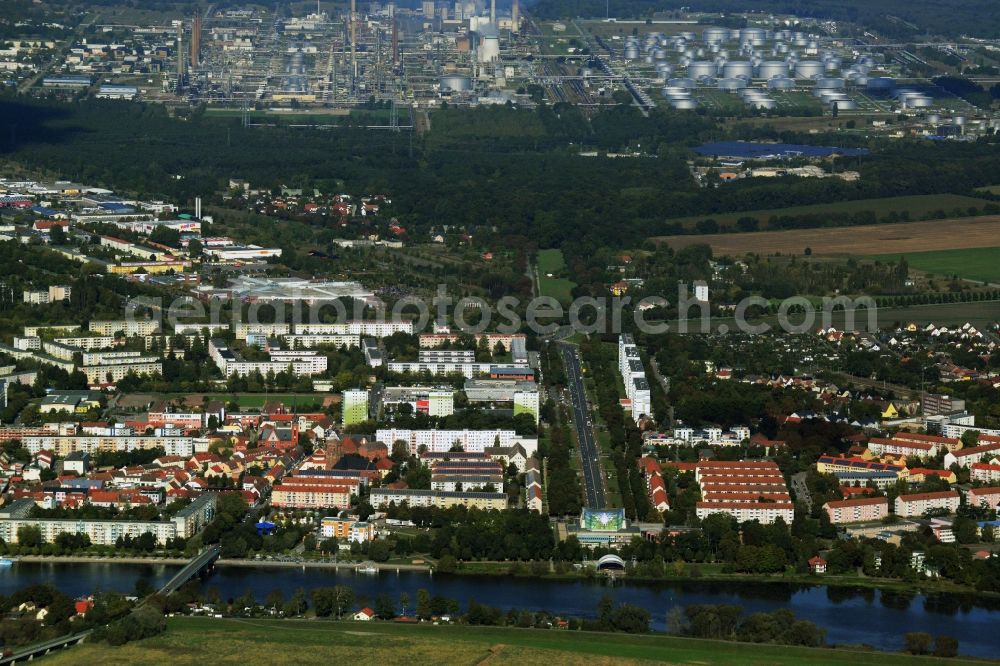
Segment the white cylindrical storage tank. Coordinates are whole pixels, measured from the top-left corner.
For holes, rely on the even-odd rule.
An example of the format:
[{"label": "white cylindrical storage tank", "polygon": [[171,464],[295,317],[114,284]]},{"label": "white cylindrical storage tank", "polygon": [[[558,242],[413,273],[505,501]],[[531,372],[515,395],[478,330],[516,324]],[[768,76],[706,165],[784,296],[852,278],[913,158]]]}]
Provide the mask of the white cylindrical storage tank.
[{"label": "white cylindrical storage tank", "polygon": [[678,86],[665,86],[661,92],[666,97],[675,97],[688,96],[691,94],[689,88]]},{"label": "white cylindrical storage tank", "polygon": [[745,76],[749,78],[753,76],[753,64],[747,61],[727,61],[723,67],[722,72],[723,76],[727,78],[732,78],[741,76]]},{"label": "white cylindrical storage tank", "polygon": [[693,79],[697,79],[705,76],[714,77],[717,73],[717,68],[715,63],[707,61],[693,61],[688,66],[688,76]]},{"label": "white cylindrical storage tank", "polygon": [[774,110],[777,106],[775,100],[768,98],[755,98],[747,103],[752,107],[763,110]]},{"label": "white cylindrical storage tank", "polygon": [[804,79],[816,78],[822,76],[824,71],[823,64],[817,61],[801,61],[795,64],[795,71],[794,69],[795,78]]},{"label": "white cylindrical storage tank", "polygon": [[793,79],[786,77],[776,77],[768,80],[767,85],[770,90],[788,90],[795,87],[795,82]]},{"label": "white cylindrical storage tank", "polygon": [[696,100],[692,99],[677,99],[671,101],[672,106],[676,109],[681,110],[689,110],[696,109],[698,105]]},{"label": "white cylindrical storage tank", "polygon": [[836,104],[838,111],[844,111],[855,110],[858,108],[857,103],[853,100],[848,98],[846,99],[836,100],[830,104],[832,110],[833,104]]},{"label": "white cylindrical storage tank", "polygon": [[895,79],[888,77],[871,77],[867,83],[867,88],[868,92],[876,94],[889,94],[895,87]]},{"label": "white cylindrical storage tank", "polygon": [[712,27],[704,29],[703,33],[703,41],[710,44],[713,43],[718,43],[728,41],[730,32],[728,28],[719,28]]},{"label": "white cylindrical storage tank", "polygon": [[906,100],[906,106],[910,108],[928,108],[933,106],[933,98],[923,95],[917,95],[919,96],[912,97]]},{"label": "white cylindrical storage tank", "polygon": [[840,78],[829,77],[827,78],[821,78],[816,80],[815,85],[815,89],[842,89],[845,85],[844,79]]},{"label": "white cylindrical storage tank", "polygon": [[665,60],[667,56],[667,53],[665,49],[658,47],[653,50],[653,57],[658,60]]},{"label": "white cylindrical storage tank", "polygon": [[679,36],[688,41],[694,41],[698,39],[698,36],[693,32],[687,31],[679,33]]},{"label": "white cylindrical storage tank", "polygon": [[694,80],[689,78],[672,78],[667,81],[667,86],[691,89],[695,88],[696,84]]},{"label": "white cylindrical storage tank", "polygon": [[747,87],[747,84],[745,80],[741,78],[722,78],[724,79],[719,79],[716,85],[718,89],[728,92],[737,92],[742,89]]},{"label": "white cylindrical storage tank", "polygon": [[638,59],[639,55],[640,55],[638,47],[633,45],[625,46],[624,53],[624,59],[631,60]]},{"label": "white cylindrical storage tank", "polygon": [[838,71],[842,65],[842,61],[838,58],[831,58],[823,61],[824,63],[824,70],[828,73]]},{"label": "white cylindrical storage tank", "polygon": [[761,63],[758,69],[759,73],[759,78],[765,79],[769,79],[777,77],[787,77],[789,73],[789,67],[787,63],[782,61],[766,61]]},{"label": "white cylindrical storage tank", "polygon": [[941,120],[940,114],[936,113],[931,113],[926,116],[926,122],[933,124],[939,124]]},{"label": "white cylindrical storage tank", "polygon": [[441,76],[439,80],[439,86],[442,91],[463,92],[472,90],[472,84],[471,80],[468,76],[453,74]]}]

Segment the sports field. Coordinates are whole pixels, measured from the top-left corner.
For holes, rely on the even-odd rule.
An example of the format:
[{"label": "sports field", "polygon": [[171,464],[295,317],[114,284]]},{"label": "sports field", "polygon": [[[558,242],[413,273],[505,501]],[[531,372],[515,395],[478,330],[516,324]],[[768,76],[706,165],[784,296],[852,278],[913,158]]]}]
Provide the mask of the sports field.
[{"label": "sports field", "polygon": [[742,233],[688,235],[660,237],[653,240],[664,242],[677,249],[696,244],[709,244],[716,256],[741,256],[748,253],[771,254],[804,254],[806,248],[810,248],[813,255],[844,254],[870,256],[875,249],[881,254],[893,254],[906,253],[907,257],[912,253],[973,248],[978,249],[995,247],[1000,236],[1000,216],[981,216],[979,217],[923,221],[919,222],[842,227]]},{"label": "sports field", "polygon": [[984,247],[980,248],[935,251],[904,254],[879,254],[870,258],[885,261],[897,261],[903,255],[911,268],[944,277],[955,275],[962,278],[1000,284],[1000,247]]},{"label": "sports field", "polygon": [[[566,305],[572,300],[571,291],[576,285],[576,283],[562,276],[565,272],[565,262],[561,249],[547,249],[538,251],[537,265],[538,271],[540,295],[555,298]],[[554,277],[546,277],[549,273]]]},{"label": "sports field", "polygon": [[745,217],[757,218],[762,228],[766,228],[767,220],[773,216],[785,216],[808,215],[828,213],[853,213],[872,211],[878,216],[886,215],[894,211],[900,214],[907,211],[913,220],[941,212],[948,216],[954,214],[956,209],[964,211],[971,207],[981,209],[986,202],[982,199],[950,194],[935,194],[858,200],[771,209],[691,216],[667,220],[672,223],[680,223],[687,227],[694,226],[699,220],[712,219],[721,224],[734,224],[739,219]]},{"label": "sports field", "polygon": [[321,664],[342,663],[382,665],[463,664],[546,664],[550,666],[586,664],[698,664],[702,666],[771,666],[807,664],[814,666],[900,666],[918,664],[983,664],[977,660],[918,658],[883,652],[786,647],[676,638],[662,635],[643,636],[526,629],[499,629],[463,626],[403,625],[379,622],[348,622],[170,618],[166,634],[120,647],[87,644],[45,657],[41,663],[56,665],[101,664],[105,666],[139,666],[225,664]]}]

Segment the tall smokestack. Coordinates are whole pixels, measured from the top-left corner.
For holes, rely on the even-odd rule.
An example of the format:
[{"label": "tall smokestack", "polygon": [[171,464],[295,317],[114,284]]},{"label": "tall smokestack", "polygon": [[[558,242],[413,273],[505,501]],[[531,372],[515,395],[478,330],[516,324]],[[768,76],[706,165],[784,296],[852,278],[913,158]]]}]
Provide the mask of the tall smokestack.
[{"label": "tall smokestack", "polygon": [[496,20],[496,0],[491,0],[490,11],[490,20],[491,24],[495,26],[497,25]]},{"label": "tall smokestack", "polygon": [[394,16],[392,26],[392,58],[394,66],[399,64],[399,52],[398,29],[398,20]]},{"label": "tall smokestack", "polygon": [[356,44],[356,0],[351,0],[350,13],[351,52],[352,83],[356,81],[357,77]]},{"label": "tall smokestack", "polygon": [[519,0],[512,0],[512,32],[517,33],[519,32]]},{"label": "tall smokestack", "polygon": [[193,19],[192,24],[191,57],[191,68],[197,68],[200,60],[200,45],[202,26],[202,18],[200,14],[196,14]]},{"label": "tall smokestack", "polygon": [[183,42],[183,23],[178,27],[177,42],[177,67],[178,87],[182,86],[184,72],[185,60],[185,56]]}]

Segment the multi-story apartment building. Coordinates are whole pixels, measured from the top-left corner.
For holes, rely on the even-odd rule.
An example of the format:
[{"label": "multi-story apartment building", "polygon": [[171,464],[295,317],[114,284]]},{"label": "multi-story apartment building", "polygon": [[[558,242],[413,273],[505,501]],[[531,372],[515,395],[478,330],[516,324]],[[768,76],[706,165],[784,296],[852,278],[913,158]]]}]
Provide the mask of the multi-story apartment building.
[{"label": "multi-story apartment building", "polygon": [[342,510],[350,507],[351,495],[356,486],[327,484],[304,485],[290,484],[283,480],[281,484],[274,486],[272,490],[271,501],[272,505],[277,508],[321,509],[337,508]]},{"label": "multi-story apartment building", "polygon": [[830,522],[835,524],[881,520],[888,515],[888,500],[884,497],[865,497],[861,498],[830,501],[823,505],[823,509],[827,512]]},{"label": "multi-story apartment building", "polygon": [[377,508],[385,507],[390,504],[399,505],[406,504],[411,507],[425,507],[448,508],[455,506],[463,506],[467,508],[477,508],[481,510],[505,510],[508,506],[508,499],[505,493],[472,492],[453,492],[404,489],[394,489],[378,488],[372,490],[370,500],[373,506]]},{"label": "multi-story apartment building", "polygon": [[[84,451],[92,454],[101,451],[129,451],[159,447],[163,447],[166,455],[176,455],[188,457],[195,453],[197,439],[191,437],[169,436],[94,436],[72,435],[31,435],[23,438],[22,443],[32,455],[42,450],[48,450],[63,458],[74,451]],[[204,444],[207,450],[207,440]]]},{"label": "multi-story apartment building", "polygon": [[498,445],[505,448],[517,442],[521,444],[530,458],[537,451],[537,439],[521,437],[514,430],[419,430],[383,428],[376,431],[376,440],[385,444],[391,448],[393,443],[400,440],[406,442],[412,454],[417,454],[422,449],[434,452],[446,452],[458,447],[467,452],[482,452],[486,449]]},{"label": "multi-story apartment building", "polygon": [[631,335],[623,333],[619,338],[619,371],[623,380],[631,414],[634,420],[638,421],[643,415],[652,416],[650,388],[638,350]]},{"label": "multi-story apartment building", "polygon": [[888,454],[905,456],[908,458],[924,458],[934,455],[936,448],[934,444],[927,442],[920,442],[908,440],[903,440],[879,438],[871,438],[868,443],[867,448],[870,453],[875,456],[882,456]]},{"label": "multi-story apartment building", "polygon": [[81,366],[79,370],[85,374],[90,385],[119,382],[131,373],[141,376],[146,375],[150,376],[162,374],[162,364],[158,362],[143,362],[139,363],[121,363],[91,366]]},{"label": "multi-story apartment building", "polygon": [[982,487],[969,489],[966,494],[966,498],[970,506],[991,509],[997,509],[1000,504],[1000,487]]},{"label": "multi-story apartment building", "polygon": [[705,461],[697,463],[695,477],[702,490],[702,500],[696,504],[696,515],[702,519],[714,513],[726,513],[733,516],[739,522],[757,520],[763,524],[769,524],[780,518],[790,525],[794,517],[794,508],[782,474],[776,464],[770,461]]},{"label": "multi-story apartment building", "polygon": [[290,370],[295,376],[311,376],[325,372],[327,367],[327,357],[314,350],[278,350],[270,351],[270,361],[248,361],[230,349],[226,343],[213,338],[209,343],[209,355],[223,374],[227,376],[233,375],[244,376],[258,372],[265,377],[269,372],[275,374]]},{"label": "multi-story apartment building", "polygon": [[361,337],[356,334],[290,334],[283,336],[284,341],[291,349],[302,348],[308,349],[320,346],[332,346],[340,348],[344,348],[359,347],[361,343]]},{"label": "multi-story apartment building", "polygon": [[902,517],[919,517],[929,510],[944,509],[951,513],[955,512],[958,508],[960,503],[960,496],[959,491],[946,491],[901,495],[896,498],[894,506],[895,514]]},{"label": "multi-story apartment building", "polygon": [[415,331],[413,321],[371,320],[352,320],[347,322],[328,324],[295,324],[294,329],[294,334],[348,334],[379,338],[388,337],[396,333],[401,333],[412,335]]},{"label": "multi-story apartment building", "polygon": [[160,327],[159,322],[152,320],[110,320],[106,321],[91,321],[89,325],[89,331],[106,336],[114,336],[118,333],[122,333],[127,337],[144,336],[151,335],[158,331]]},{"label": "multi-story apartment building", "polygon": [[363,422],[369,420],[369,406],[370,402],[369,391],[366,389],[352,389],[343,391],[342,414],[343,422],[345,426]]}]

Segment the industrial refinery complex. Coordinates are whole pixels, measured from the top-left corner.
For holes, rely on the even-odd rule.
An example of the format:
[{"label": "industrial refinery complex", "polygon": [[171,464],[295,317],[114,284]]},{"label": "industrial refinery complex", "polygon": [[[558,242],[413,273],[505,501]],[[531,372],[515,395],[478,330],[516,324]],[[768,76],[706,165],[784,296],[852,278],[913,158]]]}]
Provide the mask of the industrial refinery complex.
[{"label": "industrial refinery complex", "polygon": [[[743,28],[718,27],[723,17],[689,14],[667,20],[629,21],[610,19],[538,21],[511,0],[439,2],[428,0],[412,7],[352,1],[349,6],[320,2],[298,15],[283,7],[278,13],[256,6],[217,8],[151,25],[95,25],[92,32],[53,58],[52,66],[33,85],[41,93],[91,94],[109,99],[141,99],[177,105],[206,104],[211,111],[242,115],[245,124],[274,122],[276,116],[305,117],[299,122],[317,127],[362,106],[381,110],[369,124],[390,129],[419,125],[416,111],[447,105],[570,103],[585,109],[616,103],[626,93],[639,108],[705,109],[713,113],[801,115],[805,116],[903,114],[965,134],[990,127],[992,119],[976,107],[936,86],[917,45],[890,44],[872,34],[870,39],[840,36],[835,25],[803,19],[748,14]],[[935,44],[933,48],[956,58],[977,44]]]}]

